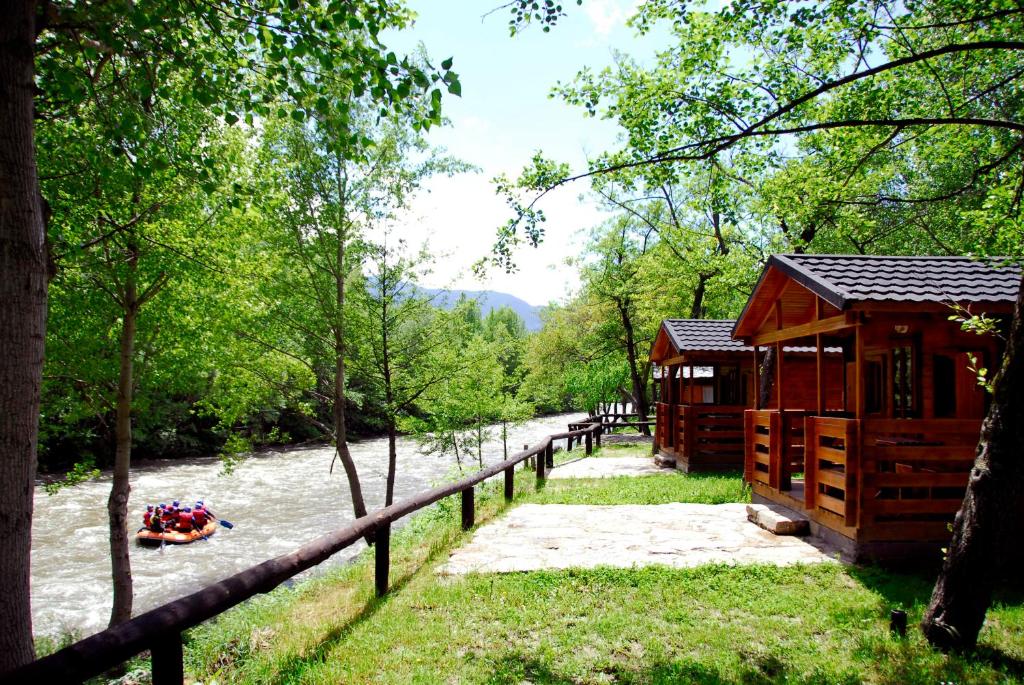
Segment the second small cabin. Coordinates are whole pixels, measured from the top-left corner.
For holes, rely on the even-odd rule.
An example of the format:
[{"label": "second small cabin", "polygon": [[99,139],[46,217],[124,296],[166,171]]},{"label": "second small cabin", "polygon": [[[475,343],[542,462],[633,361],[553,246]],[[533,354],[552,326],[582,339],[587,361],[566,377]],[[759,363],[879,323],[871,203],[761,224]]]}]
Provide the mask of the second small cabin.
[{"label": "second small cabin", "polygon": [[[677,468],[685,472],[697,471],[738,470],[744,465],[744,411],[755,406],[760,391],[753,347],[732,339],[735,320],[668,319],[663,321],[649,357],[657,367],[656,377],[660,397],[656,405],[655,451],[675,462]],[[812,408],[817,401],[815,347],[784,347],[788,372],[804,380],[787,389],[787,406]],[[829,402],[842,402],[842,386],[838,380],[828,386]],[[837,350],[826,350],[826,363],[840,370],[843,362]],[[778,406],[774,395],[765,402],[767,407]]]}]

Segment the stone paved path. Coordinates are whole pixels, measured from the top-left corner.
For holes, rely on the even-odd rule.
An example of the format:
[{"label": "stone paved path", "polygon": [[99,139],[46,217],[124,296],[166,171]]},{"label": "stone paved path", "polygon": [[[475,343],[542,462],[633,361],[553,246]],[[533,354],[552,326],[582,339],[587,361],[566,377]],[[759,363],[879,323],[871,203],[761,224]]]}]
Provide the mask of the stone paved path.
[{"label": "stone paved path", "polygon": [[454,551],[437,572],[450,575],[474,572],[507,572],[603,566],[627,567],[660,564],[676,567],[691,567],[709,563],[766,563],[782,565],[836,561],[837,551],[818,540],[774,535],[747,521],[745,504],[706,505],[673,503],[660,505],[624,505],[608,506],[523,504],[477,530],[470,543]]},{"label": "stone paved path", "polygon": [[652,457],[602,457],[598,458],[585,458],[556,467],[549,473],[548,478],[555,479],[586,478],[600,478],[620,476],[642,476],[663,473],[671,473],[671,470],[664,469],[656,465]]}]

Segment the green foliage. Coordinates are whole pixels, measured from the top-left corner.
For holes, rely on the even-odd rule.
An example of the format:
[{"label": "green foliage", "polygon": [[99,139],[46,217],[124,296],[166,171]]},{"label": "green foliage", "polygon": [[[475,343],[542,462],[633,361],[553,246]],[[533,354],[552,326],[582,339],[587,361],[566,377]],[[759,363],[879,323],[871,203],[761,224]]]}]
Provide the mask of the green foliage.
[{"label": "green foliage", "polygon": [[95,463],[92,461],[83,461],[75,464],[71,471],[67,472],[62,480],[49,482],[43,487],[48,495],[53,495],[65,488],[74,486],[84,482],[98,478],[101,474],[99,470],[95,468]]}]

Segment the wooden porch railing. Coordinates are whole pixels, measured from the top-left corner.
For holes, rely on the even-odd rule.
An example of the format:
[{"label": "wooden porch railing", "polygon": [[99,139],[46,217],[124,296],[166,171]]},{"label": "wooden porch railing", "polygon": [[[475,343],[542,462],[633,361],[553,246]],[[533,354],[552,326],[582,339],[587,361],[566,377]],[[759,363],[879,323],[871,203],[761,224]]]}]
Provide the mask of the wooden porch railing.
[{"label": "wooden porch railing", "polygon": [[806,417],[805,430],[804,506],[810,510],[817,509],[827,511],[842,517],[846,526],[856,527],[860,487],[860,443],[859,434],[860,422],[855,419],[824,417]]},{"label": "wooden porch railing", "polygon": [[680,405],[680,417],[682,452],[690,459],[701,457],[717,457],[742,453],[744,436],[744,413],[747,407],[740,405],[691,405]]},{"label": "wooden porch railing", "polygon": [[3,683],[38,685],[49,683],[81,682],[101,674],[146,650],[151,652],[152,681],[154,685],[180,685],[184,678],[182,632],[220,614],[254,596],[268,592],[299,573],[327,560],[330,556],[364,538],[374,539],[376,592],[381,596],[388,591],[391,524],[444,498],[457,494],[461,496],[463,529],[472,528],[475,520],[474,486],[500,474],[504,474],[504,498],[510,501],[514,495],[514,467],[535,456],[537,484],[543,483],[553,460],[553,440],[584,438],[588,454],[606,426],[598,421],[580,429],[550,436],[534,446],[456,482],[440,486],[360,518],[345,527],[309,542],[293,552],[256,565],[180,599],[170,602],[136,617],[127,622],[93,635],[12,672],[0,675]]},{"label": "wooden porch railing", "polygon": [[748,483],[758,482],[777,490],[791,490],[792,474],[804,469],[804,418],[808,412],[801,410],[748,410],[744,414],[744,476]]},{"label": "wooden porch railing", "polygon": [[866,539],[934,539],[944,537],[946,524],[960,508],[972,465],[981,424],[981,420],[855,419],[808,417],[806,421],[807,453],[805,476],[805,505],[807,509],[825,510],[843,517],[845,525],[861,529]]},{"label": "wooden porch railing", "polygon": [[961,506],[975,456],[982,420],[938,419],[864,419],[861,428],[861,446],[862,490],[858,525],[871,537],[883,535],[892,539],[944,538],[949,534],[946,527]]},{"label": "wooden porch railing", "polygon": [[676,443],[676,433],[673,427],[676,422],[676,405],[660,402],[655,404],[655,442],[657,446],[668,451],[674,450]]}]

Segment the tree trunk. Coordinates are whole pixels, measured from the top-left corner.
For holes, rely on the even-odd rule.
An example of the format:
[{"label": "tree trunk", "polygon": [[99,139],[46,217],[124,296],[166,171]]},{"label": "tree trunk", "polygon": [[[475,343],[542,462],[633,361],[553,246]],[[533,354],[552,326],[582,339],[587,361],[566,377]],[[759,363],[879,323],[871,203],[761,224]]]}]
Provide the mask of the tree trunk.
[{"label": "tree trunk", "polygon": [[345,321],[344,314],[345,292],[346,220],[340,208],[344,194],[344,181],[341,171],[342,161],[340,155],[336,155],[337,172],[336,179],[339,196],[339,213],[337,231],[337,244],[335,281],[336,289],[336,307],[334,328],[335,366],[333,401],[333,419],[335,434],[337,458],[341,461],[347,477],[355,518],[361,518],[367,513],[358,472],[347,443],[347,433],[345,399]]},{"label": "tree trunk", "polygon": [[[388,450],[388,466],[386,488],[385,506],[390,506],[393,502],[394,486],[396,478],[397,462],[396,431],[396,411],[392,380],[388,325],[387,281],[385,274],[380,282],[382,301],[381,307],[382,361],[387,418]],[[386,261],[380,271],[386,273]],[[381,259],[386,260],[386,254]]]},{"label": "tree trunk", "polygon": [[[649,407],[647,398],[645,377],[640,371],[638,366],[634,330],[628,308],[621,303],[617,303],[626,337],[626,349],[632,387],[632,401],[638,415],[638,421],[646,423],[649,413]],[[645,425],[640,428],[643,435],[650,435],[649,427]]]},{"label": "tree trunk", "polygon": [[757,389],[759,400],[759,407],[763,409],[768,406],[771,399],[771,393],[774,386],[776,365],[776,347],[773,345],[768,347],[762,362],[759,374],[759,388]]},{"label": "tree trunk", "polygon": [[39,193],[34,145],[33,110],[34,85],[33,69],[36,2],[23,0],[7,3],[0,26],[0,551],[0,625],[0,674],[34,659],[30,605],[30,569],[31,527],[38,432],[40,390],[44,349],[47,306],[48,265],[43,202]]},{"label": "tree trunk", "polygon": [[482,448],[483,436],[483,424],[482,419],[478,414],[477,418],[476,431],[477,454],[479,467],[483,468]]},{"label": "tree trunk", "polygon": [[928,641],[941,650],[974,648],[990,603],[994,584],[1001,570],[998,562],[1007,558],[1011,548],[1019,545],[1024,528],[1020,517],[1024,492],[1024,460],[1020,457],[1024,442],[1024,338],[1024,279],[1022,279],[1002,367],[994,380],[993,398],[982,428],[975,461],[968,484],[965,499],[955,519],[952,538],[944,564],[921,624]]},{"label": "tree trunk", "polygon": [[390,506],[393,502],[397,468],[397,433],[394,418],[389,416],[387,424],[388,448],[388,466],[386,488],[385,506]]},{"label": "tree trunk", "polygon": [[130,620],[133,606],[133,586],[129,552],[128,525],[128,503],[130,491],[129,475],[132,443],[132,418],[134,341],[137,327],[138,303],[136,276],[138,253],[137,247],[133,245],[129,247],[128,267],[129,271],[125,281],[122,296],[123,315],[119,357],[120,364],[116,410],[116,447],[112,486],[108,501],[109,535],[113,589],[113,601],[109,624],[113,626]]},{"label": "tree trunk", "polygon": [[698,284],[694,291],[694,295],[690,313],[690,319],[699,319],[703,318],[705,313],[704,300],[706,293],[707,283],[714,273],[707,273],[703,272],[698,274]]}]

